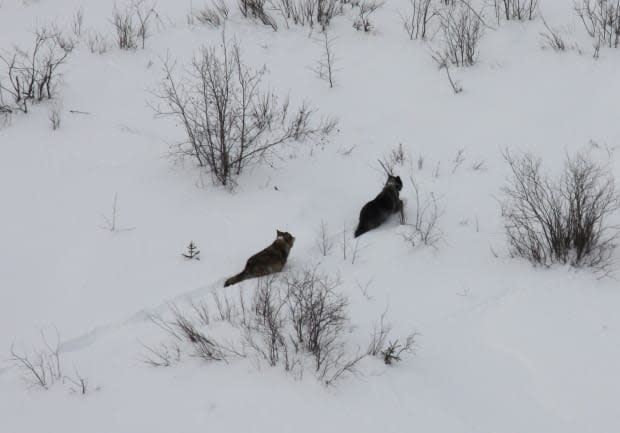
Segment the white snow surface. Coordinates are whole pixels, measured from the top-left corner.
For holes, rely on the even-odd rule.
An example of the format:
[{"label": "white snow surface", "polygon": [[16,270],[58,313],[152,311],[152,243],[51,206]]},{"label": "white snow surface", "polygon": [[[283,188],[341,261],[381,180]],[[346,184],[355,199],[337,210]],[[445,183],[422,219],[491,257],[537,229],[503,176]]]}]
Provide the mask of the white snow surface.
[{"label": "white snow surface", "polygon": [[[559,169],[568,152],[587,151],[620,178],[618,110],[620,50],[602,49],[599,60],[592,59],[592,45],[567,0],[541,0],[541,12],[552,25],[565,26],[567,39],[581,48],[559,53],[541,47],[542,22],[506,23],[485,32],[476,66],[451,70],[465,90],[454,96],[443,71],[438,70],[426,43],[409,40],[398,18],[409,2],[390,0],[375,15],[376,30],[366,34],[353,30],[351,10],[335,19],[330,29],[339,63],[333,90],[311,70],[321,54],[318,32],[301,27],[272,29],[242,18],[233,1],[225,35],[240,41],[245,61],[255,67],[267,66],[266,85],[295,102],[309,100],[321,114],[339,117],[338,132],[325,144],[286,144],[278,157],[244,172],[233,192],[218,187],[190,161],[180,162],[167,157],[171,145],[183,139],[183,131],[174,121],[156,118],[149,105],[162,78],[161,61],[168,55],[184,66],[200,47],[221,44],[221,30],[186,23],[191,1],[158,0],[159,19],[144,49],[91,54],[84,39],[68,59],[58,91],[63,113],[61,129],[51,132],[47,116],[52,102],[36,105],[28,115],[15,114],[0,134],[0,433],[244,432],[608,433],[620,431],[620,285],[617,279],[560,266],[543,269],[509,256],[498,201],[508,170],[501,151],[534,152],[551,171]],[[386,308],[395,338],[418,331],[416,352],[392,367],[370,358],[332,387],[324,387],[308,371],[300,381],[276,367],[245,359],[208,363],[189,357],[165,369],[145,365],[143,343],[156,344],[166,337],[145,318],[148,312],[164,312],[170,302],[183,307],[189,299],[209,299],[228,276],[240,271],[247,257],[273,241],[276,229],[290,231],[296,238],[285,272],[293,272],[314,266],[343,280],[339,289],[350,299],[350,342],[365,348],[372,325]],[[376,161],[401,142],[410,160],[400,170],[407,213],[414,212],[410,174],[414,175],[424,192],[434,193],[444,211],[439,224],[444,236],[435,248],[406,244],[396,219],[361,237],[356,263],[343,259],[340,244],[343,228],[351,235],[361,206],[379,191],[385,179]],[[34,28],[52,21],[67,29],[76,10],[83,8],[86,27],[112,36],[112,0],[0,0],[0,49],[29,45]],[[26,350],[41,349],[40,330],[61,335],[63,368],[88,376],[91,391],[83,397],[59,383],[46,390],[28,385],[9,357],[10,345]],[[323,258],[315,246],[321,221],[325,221],[336,247]],[[133,230],[115,233],[101,229],[117,195],[119,225]],[[179,256],[191,239],[201,248],[201,261],[188,262]],[[464,149],[465,162],[453,170],[458,149]],[[248,280],[240,288],[250,295],[256,286]],[[472,170],[475,161],[484,161],[486,170]],[[369,283],[367,297],[357,287]]]}]

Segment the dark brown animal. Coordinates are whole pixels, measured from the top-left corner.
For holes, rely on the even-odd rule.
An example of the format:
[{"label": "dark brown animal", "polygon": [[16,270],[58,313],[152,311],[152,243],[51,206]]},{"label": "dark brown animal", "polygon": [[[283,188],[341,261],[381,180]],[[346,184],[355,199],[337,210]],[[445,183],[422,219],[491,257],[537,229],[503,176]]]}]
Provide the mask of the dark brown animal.
[{"label": "dark brown animal", "polygon": [[224,287],[240,282],[246,279],[264,276],[279,272],[281,271],[286,263],[290,250],[294,243],[295,239],[290,233],[277,230],[277,238],[271,245],[249,258],[246,263],[244,270],[240,273],[226,280]]},{"label": "dark brown animal", "polygon": [[376,228],[388,220],[390,216],[396,213],[400,213],[401,222],[404,222],[403,203],[399,196],[403,184],[399,176],[394,176],[389,173],[387,181],[381,192],[371,201],[365,204],[360,212],[359,223],[354,235],[356,237]]}]

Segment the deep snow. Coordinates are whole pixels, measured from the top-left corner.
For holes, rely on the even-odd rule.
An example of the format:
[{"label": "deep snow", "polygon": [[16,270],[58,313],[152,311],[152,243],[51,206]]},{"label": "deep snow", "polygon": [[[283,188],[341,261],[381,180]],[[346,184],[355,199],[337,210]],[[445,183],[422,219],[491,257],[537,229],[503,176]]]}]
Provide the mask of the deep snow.
[{"label": "deep snow", "polygon": [[[233,6],[226,33],[239,39],[247,63],[268,68],[267,81],[275,91],[312,102],[324,114],[339,117],[338,133],[326,144],[286,145],[281,157],[244,173],[234,193],[216,187],[189,162],[176,162],[167,157],[170,144],[182,139],[182,131],[173,121],[156,119],[148,105],[162,77],[161,60],[170,54],[183,65],[202,44],[219,44],[220,31],[186,24],[190,2],[158,1],[160,20],[144,50],[91,54],[84,43],[69,58],[59,92],[63,110],[61,130],[49,130],[47,103],[35,107],[29,115],[13,115],[10,126],[0,129],[0,194],[2,198],[0,258],[0,352],[8,356],[11,343],[29,349],[41,348],[39,330],[59,330],[65,369],[78,368],[90,381],[92,391],[85,397],[70,393],[61,383],[47,391],[27,386],[10,362],[0,363],[0,431],[15,433],[78,431],[99,432],[251,432],[360,431],[604,433],[620,430],[620,414],[615,407],[620,395],[620,329],[618,280],[564,267],[540,269],[508,256],[497,197],[508,170],[500,154],[505,148],[536,153],[552,171],[560,166],[566,153],[586,149],[620,177],[620,160],[614,149],[620,142],[617,114],[620,62],[617,50],[603,49],[599,60],[592,59],[590,41],[566,0],[543,0],[541,10],[550,24],[569,26],[568,38],[582,48],[560,54],[540,48],[541,21],[502,24],[497,31],[486,31],[477,66],[452,71],[465,90],[454,96],[443,72],[437,70],[426,44],[408,39],[397,17],[408,2],[391,1],[375,14],[376,32],[362,35],[351,27],[351,13],[336,18],[331,28],[339,63],[333,90],[311,72],[321,48],[306,28],[272,30],[243,19]],[[292,271],[314,265],[343,279],[342,290],[351,300],[352,343],[365,346],[371,325],[386,308],[396,336],[419,331],[417,353],[392,368],[367,358],[359,371],[326,390],[309,373],[299,382],[278,369],[246,360],[206,364],[190,358],[168,369],[145,366],[141,342],[157,343],[163,334],[145,319],[146,312],[165,311],[167,303],[206,298],[243,265],[246,258],[273,240],[276,228],[292,232],[297,239],[286,268]],[[400,176],[414,175],[424,193],[434,193],[444,211],[440,223],[444,238],[435,248],[411,246],[402,241],[396,220],[360,238],[360,253],[355,265],[342,259],[340,243],[343,227],[351,234],[361,205],[376,194],[385,180],[375,160],[402,143],[410,158]],[[84,9],[85,27],[109,33],[113,0],[10,1],[0,2],[0,49],[29,42],[34,27],[54,21],[67,26],[79,5]],[[325,220],[336,245],[331,255],[323,258],[315,247],[320,222]],[[131,230],[114,234],[101,228],[117,194],[119,224]],[[179,255],[191,239],[201,248],[201,261],[185,262]],[[408,212],[413,212],[412,186],[407,181],[403,190]],[[466,159],[455,171],[453,161],[460,148]],[[486,170],[472,170],[476,161],[485,161]],[[370,281],[367,298],[357,286]],[[253,291],[252,281],[244,283],[243,290]]]}]

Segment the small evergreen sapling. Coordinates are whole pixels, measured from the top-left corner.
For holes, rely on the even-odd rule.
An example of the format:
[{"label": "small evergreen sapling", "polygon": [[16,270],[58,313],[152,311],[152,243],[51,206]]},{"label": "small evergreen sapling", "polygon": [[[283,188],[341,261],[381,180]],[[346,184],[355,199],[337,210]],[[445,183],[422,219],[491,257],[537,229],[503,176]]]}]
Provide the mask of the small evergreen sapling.
[{"label": "small evergreen sapling", "polygon": [[386,365],[391,365],[395,362],[401,361],[401,354],[404,352],[409,353],[413,352],[414,348],[416,333],[413,333],[408,336],[403,344],[399,343],[400,340],[390,341],[386,349],[381,351],[381,355],[383,356],[383,360]]},{"label": "small evergreen sapling", "polygon": [[200,252],[196,245],[193,241],[190,241],[189,245],[187,247],[187,252],[182,254],[182,256],[189,260],[200,260],[200,256],[199,258]]}]

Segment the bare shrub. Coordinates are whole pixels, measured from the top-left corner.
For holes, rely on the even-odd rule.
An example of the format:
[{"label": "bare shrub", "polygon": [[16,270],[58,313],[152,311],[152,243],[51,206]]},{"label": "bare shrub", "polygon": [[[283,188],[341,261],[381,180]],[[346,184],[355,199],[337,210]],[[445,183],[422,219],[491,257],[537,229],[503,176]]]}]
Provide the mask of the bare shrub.
[{"label": "bare shrub", "polygon": [[403,24],[403,27],[411,40],[416,39],[426,40],[430,22],[437,16],[437,11],[432,6],[432,0],[409,0],[410,5],[411,7],[409,12],[405,15],[401,15],[401,20]]},{"label": "bare shrub", "polygon": [[[158,315],[150,316],[151,321],[173,338],[173,343],[154,347],[145,346],[147,353],[144,361],[153,366],[168,366],[179,360],[181,355],[181,344],[189,345],[193,355],[209,361],[222,361],[247,357],[258,360],[265,360],[269,366],[281,366],[286,371],[295,375],[300,374],[306,367],[311,368],[318,380],[329,386],[347,374],[356,372],[356,366],[370,351],[351,350],[345,335],[351,326],[347,311],[348,299],[337,291],[341,281],[320,273],[315,269],[309,269],[290,276],[271,276],[258,279],[255,292],[250,301],[246,302],[240,289],[238,300],[231,300],[230,314],[221,314],[222,318],[235,329],[243,349],[237,349],[238,345],[212,338],[208,329],[211,323],[206,305],[190,304],[194,313],[190,315],[172,306],[172,320],[166,320]],[[379,356],[386,347],[387,336],[383,313],[381,320],[381,336],[377,335],[373,355]]]},{"label": "bare shrub", "polygon": [[236,355],[240,355],[240,352],[235,351],[228,348],[211,337],[208,337],[200,333],[196,335],[198,338],[193,342],[195,350],[194,355],[195,356],[207,361],[222,361],[227,362],[228,357],[232,354]]},{"label": "bare shrub", "polygon": [[195,9],[190,12],[190,16],[188,20],[192,23],[197,20],[200,24],[207,25],[214,27],[218,27],[222,24],[222,20],[218,13],[212,8],[208,6],[204,6],[203,8],[199,9]]},{"label": "bare shrub", "polygon": [[158,96],[165,107],[154,107],[158,115],[176,118],[183,125],[187,140],[174,148],[173,155],[192,157],[200,166],[207,168],[215,180],[225,186],[232,186],[236,177],[248,166],[262,159],[275,150],[277,146],[290,141],[300,141],[329,134],[334,127],[335,121],[331,119],[317,125],[314,124],[314,110],[304,104],[291,114],[288,99],[281,103],[273,92],[261,88],[265,69],[254,70],[243,63],[239,46],[236,42],[230,44],[224,40],[221,55],[217,54],[214,48],[204,48],[194,58],[191,68],[183,78],[175,78],[175,65],[168,60],[164,66],[165,78]]},{"label": "bare shrub", "polygon": [[144,50],[146,40],[149,35],[151,19],[157,15],[154,7],[154,3],[151,3],[146,0],[135,0],[123,10],[119,10],[115,5],[111,21],[115,29],[117,45],[121,49],[128,50],[138,48],[139,43]]},{"label": "bare shrub", "polygon": [[493,4],[495,12],[499,20],[500,16],[505,18],[507,20],[519,20],[517,21],[533,20],[536,16],[538,12],[538,0],[493,0]]},{"label": "bare shrub", "polygon": [[82,8],[80,7],[73,16],[72,25],[71,27],[74,37],[80,39],[83,33],[84,13]]},{"label": "bare shrub", "polygon": [[340,242],[342,250],[343,256],[343,260],[346,261],[347,259],[347,254],[350,248],[350,244],[349,246],[351,240],[349,236],[347,236],[348,231],[346,225],[346,221],[343,225],[342,235],[342,239]]},{"label": "bare shrub", "polygon": [[328,256],[331,252],[333,248],[334,244],[332,240],[329,235],[327,223],[325,221],[321,221],[317,241],[317,247],[320,253],[324,256]]},{"label": "bare shrub", "polygon": [[323,37],[321,43],[322,51],[321,56],[313,70],[319,78],[328,82],[330,87],[333,88],[335,82],[334,78],[336,58],[333,45],[335,38],[329,36],[327,30],[322,32]]},{"label": "bare shrub", "polygon": [[228,18],[230,10],[228,6],[224,0],[212,0],[212,3],[213,7],[222,19],[225,20]]},{"label": "bare shrub", "polygon": [[63,375],[60,358],[60,339],[58,334],[56,334],[56,341],[53,346],[49,343],[45,334],[41,332],[42,339],[44,343],[45,348],[32,354],[28,354],[24,352],[20,352],[12,345],[10,351],[10,356],[9,361],[19,368],[24,372],[24,379],[33,386],[38,386],[47,390],[53,384],[62,380]]},{"label": "bare shrub", "polygon": [[303,25],[307,23],[309,27],[313,28],[316,22],[316,18],[317,0],[302,0],[297,4],[297,6],[294,10],[298,11],[295,13],[293,21],[297,24]]},{"label": "bare shrub", "polygon": [[603,152],[610,161],[614,159],[616,151],[620,148],[620,146],[616,145],[611,145],[604,141],[600,142],[593,140],[589,140],[589,146],[594,150],[598,152]]},{"label": "bare shrub", "polygon": [[593,41],[593,57],[596,61],[598,59],[600,55],[601,41],[600,39]]},{"label": "bare shrub", "polygon": [[597,41],[611,48],[618,48],[620,41],[620,2],[616,0],[580,0],[575,2],[575,11],[580,18],[588,34]]},{"label": "bare shrub", "polygon": [[191,349],[190,356],[198,357],[206,361],[219,361],[228,362],[229,357],[244,357],[243,353],[230,344],[222,342],[206,334],[196,323],[204,324],[202,311],[193,310],[198,314],[194,317],[183,312],[174,305],[171,306],[172,320],[163,319],[160,315],[153,315],[149,316],[150,321],[163,330],[177,342],[173,344],[162,344],[158,347],[143,345],[147,352],[144,358],[144,362],[153,366],[168,366],[180,360],[182,349],[178,343],[188,344]]},{"label": "bare shrub", "polygon": [[60,30],[55,24],[51,24],[51,33],[55,35],[56,42],[62,51],[68,53],[72,52],[78,43],[78,39],[74,36],[69,36],[64,34],[62,30]]},{"label": "bare shrub", "polygon": [[307,26],[313,28],[315,24],[320,25],[322,30],[326,30],[334,16],[342,13],[342,2],[339,0],[270,0],[271,7],[275,10],[278,10],[288,26],[289,21],[296,25]]},{"label": "bare shrub", "polygon": [[347,372],[352,372],[355,366],[365,355],[350,355],[346,348],[344,334],[349,321],[346,311],[348,300],[336,291],[340,281],[319,273],[314,268],[294,275],[281,278],[268,278],[260,280],[250,309],[253,313],[246,327],[246,338],[249,346],[253,348],[272,365],[283,364],[287,371],[300,364],[306,355],[310,357],[316,377],[329,386]]},{"label": "bare shrub", "polygon": [[[198,303],[190,302],[190,305],[202,325],[206,326],[210,325],[211,321],[211,316],[208,307],[206,303]],[[241,288],[240,290],[240,296],[242,296]]]},{"label": "bare shrub", "polygon": [[30,386],[43,388],[47,390],[57,383],[65,384],[70,383],[69,390],[83,394],[87,394],[89,381],[86,377],[80,374],[76,367],[74,370],[74,376],[69,376],[64,374],[63,363],[61,359],[60,342],[60,336],[56,330],[55,342],[50,342],[45,332],[41,331],[41,336],[43,348],[35,350],[30,353],[18,350],[15,346],[11,344],[9,362],[23,372],[23,378]]},{"label": "bare shrub", "polygon": [[328,27],[333,17],[341,13],[342,13],[342,4],[339,5],[339,0],[317,0],[317,22],[321,25],[323,32]]},{"label": "bare shrub", "polygon": [[[364,248],[360,246],[360,241],[359,239],[355,239],[354,245],[350,255],[351,259],[351,264],[355,264],[359,257],[361,252]],[[401,223],[404,214],[401,211]]]},{"label": "bare shrub", "polygon": [[114,233],[119,232],[132,231],[136,227],[123,227],[119,225],[118,220],[118,216],[119,212],[118,207],[118,195],[115,193],[113,201],[112,208],[111,212],[109,216],[102,214],[102,219],[104,220],[104,224],[100,228]]},{"label": "bare shrub", "polygon": [[[255,294],[251,306],[251,310],[253,314],[252,320],[246,329],[246,339],[254,349],[258,351],[268,362],[270,366],[276,366],[282,357],[288,358],[289,351],[285,337],[285,322],[286,320],[284,308],[286,304],[285,299],[280,292],[278,287],[274,283],[274,278],[266,278],[258,281]],[[257,344],[252,336],[257,334],[260,336],[263,344]]]},{"label": "bare shrub", "polygon": [[11,116],[13,111],[10,106],[4,103],[2,99],[1,89],[0,92],[0,129],[9,125],[11,121]]},{"label": "bare shrub", "polygon": [[242,14],[246,18],[256,19],[263,24],[271,27],[275,31],[277,31],[277,24],[275,20],[265,9],[266,4],[266,0],[239,0],[238,3],[239,8]]},{"label": "bare shrub", "polygon": [[420,243],[429,246],[435,247],[442,237],[442,233],[439,227],[439,221],[443,212],[439,207],[434,194],[423,195],[415,179],[411,175],[410,180],[414,193],[415,214],[413,220],[406,223],[407,228],[402,234],[403,239],[409,243],[414,247]]},{"label": "bare shrub", "polygon": [[373,329],[371,335],[371,339],[367,350],[367,354],[371,356],[378,356],[381,352],[385,346],[388,337],[392,329],[392,326],[386,322],[387,309],[381,314],[380,318],[379,323],[373,323]]},{"label": "bare shrub", "polygon": [[555,51],[565,51],[566,45],[561,35],[559,30],[548,25],[546,21],[542,19],[546,31],[540,33],[543,40],[543,45],[547,46]]},{"label": "bare shrub", "polygon": [[403,166],[407,159],[407,156],[404,150],[402,143],[399,143],[397,147],[391,150],[387,157],[383,161],[385,165],[385,168],[389,169],[391,166],[393,170],[393,168],[397,166]]},{"label": "bare shrub", "polygon": [[201,8],[197,9],[192,9],[188,17],[188,21],[192,23],[197,20],[201,24],[219,28],[228,17],[229,13],[229,8],[223,0],[215,0],[209,5],[205,5]]},{"label": "bare shrub", "polygon": [[338,150],[337,151],[341,156],[346,157],[351,156],[357,145],[351,145],[347,146],[340,146]]},{"label": "bare shrub", "polygon": [[217,312],[220,320],[225,321],[232,323],[237,314],[237,310],[233,300],[229,297],[227,293],[224,294],[223,298],[218,295],[217,292],[213,292],[212,297],[215,303]]},{"label": "bare shrub", "polygon": [[89,381],[87,377],[81,375],[79,371],[75,367],[74,372],[74,377],[65,376],[65,380],[74,385],[69,387],[70,391],[74,393],[78,393],[84,395],[88,394],[89,388]]},{"label": "bare shrub", "polygon": [[439,53],[441,52],[435,52],[432,56],[436,62],[440,71],[443,70],[442,69],[446,71],[446,75],[454,94],[458,94],[462,92],[463,88],[460,82],[453,79],[450,70],[449,61],[447,52]]},{"label": "bare shrub", "polygon": [[316,371],[326,375],[329,363],[333,361],[334,353],[339,350],[341,338],[348,320],[346,309],[348,302],[344,296],[337,293],[335,289],[340,284],[340,280],[332,280],[326,276],[320,275],[313,271],[306,271],[302,274],[286,280],[287,292],[286,299],[290,317],[294,330],[294,339],[297,345],[305,348],[314,357]]},{"label": "bare shrub", "polygon": [[375,0],[362,0],[358,7],[358,13],[354,20],[353,25],[354,28],[359,31],[370,32],[374,27],[370,19],[373,13],[384,5],[384,2]]},{"label": "bare shrub", "polygon": [[50,128],[55,131],[56,130],[60,128],[62,119],[61,110],[60,106],[56,105],[53,105],[50,109],[48,113],[48,119],[50,124]]},{"label": "bare shrub", "polygon": [[0,62],[4,64],[4,68],[0,70],[0,92],[10,96],[15,106],[20,110],[27,114],[29,104],[54,97],[55,87],[61,76],[59,69],[65,62],[71,51],[67,48],[63,49],[60,43],[61,34],[46,27],[42,27],[35,32],[35,40],[31,52],[17,47],[13,51],[0,53]]},{"label": "bare shrub", "polygon": [[465,160],[464,151],[465,153],[464,149],[459,149],[453,161],[453,165],[452,174],[454,174],[463,163]]},{"label": "bare shrub", "polygon": [[289,21],[293,21],[293,24],[303,26],[308,25],[312,28],[315,24],[316,4],[316,0],[272,0],[271,5],[273,9],[278,10],[285,21],[287,28],[289,27]]},{"label": "bare shrub", "polygon": [[145,41],[150,35],[150,23],[153,17],[157,16],[154,3],[151,3],[146,0],[135,0],[132,5],[134,13],[137,18],[137,35],[141,43],[142,50],[145,48]]},{"label": "bare shrub", "polygon": [[[183,336],[178,330],[176,326],[174,326],[174,322],[169,321],[163,318],[161,314],[155,313],[147,313],[147,319],[154,325],[159,328],[167,334],[172,337],[177,341],[183,341]],[[176,308],[173,304],[170,309],[174,312]]]},{"label": "bare shrub", "polygon": [[418,170],[421,171],[423,170],[424,166],[425,159],[424,155],[420,154],[417,159],[416,164]]},{"label": "bare shrub", "polygon": [[116,5],[111,19],[112,24],[113,24],[116,36],[116,41],[118,48],[125,50],[134,49],[138,47],[138,38],[135,20],[132,9],[128,8],[122,11],[117,9]]},{"label": "bare shrub", "polygon": [[394,175],[394,171],[397,166],[403,166],[406,161],[408,157],[403,147],[402,143],[399,143],[398,146],[392,149],[386,154],[381,158],[378,161],[381,168],[387,175]]},{"label": "bare shrub", "polygon": [[349,373],[355,373],[357,365],[367,354],[359,351],[352,355],[346,345],[344,334],[349,321],[346,311],[348,303],[346,298],[335,291],[341,281],[317,273],[315,270],[308,270],[296,276],[286,279],[286,297],[288,308],[289,322],[292,326],[291,338],[296,350],[305,352],[311,355],[316,376],[327,386],[333,385],[338,379]]},{"label": "bare shrub", "polygon": [[345,374],[355,370],[355,366],[366,354],[349,354],[345,344],[344,333],[349,322],[346,313],[347,300],[335,291],[340,281],[331,279],[312,270],[306,270],[299,274],[284,278],[268,277],[258,281],[255,294],[249,306],[243,307],[245,319],[242,323],[243,335],[246,347],[261,358],[265,359],[270,366],[282,365],[286,371],[294,373],[304,367],[304,359],[310,361],[316,377],[328,386]]},{"label": "bare shrub", "polygon": [[475,160],[471,165],[471,169],[474,171],[485,171],[487,170],[486,161],[484,160]]},{"label": "bare shrub", "polygon": [[455,6],[444,9],[440,14],[440,24],[443,35],[443,46],[436,55],[440,59],[444,59],[457,66],[471,66],[476,62],[478,54],[478,45],[483,35],[482,14],[475,12],[469,3],[459,3]]},{"label": "bare shrub", "polygon": [[610,225],[609,218],[620,206],[620,198],[615,189],[615,183],[611,174],[582,154],[567,158],[563,172],[557,179],[550,179],[542,173],[540,160],[529,155],[516,158],[507,152],[503,155],[510,167],[512,176],[503,190],[502,214],[505,220],[505,227],[511,252],[514,256],[523,257],[536,264],[549,265],[553,263],[567,263],[577,267],[584,266],[605,269],[610,263],[619,227]]},{"label": "bare shrub", "polygon": [[103,34],[95,32],[90,32],[88,36],[87,43],[89,49],[91,53],[96,54],[103,54],[109,50],[109,43],[107,39]]},{"label": "bare shrub", "polygon": [[142,345],[146,352],[142,361],[153,367],[168,367],[172,365],[176,362],[179,362],[181,358],[181,348],[177,343],[169,344],[162,343],[158,346],[150,346],[143,344]]}]

